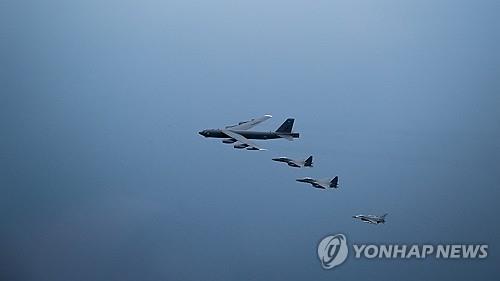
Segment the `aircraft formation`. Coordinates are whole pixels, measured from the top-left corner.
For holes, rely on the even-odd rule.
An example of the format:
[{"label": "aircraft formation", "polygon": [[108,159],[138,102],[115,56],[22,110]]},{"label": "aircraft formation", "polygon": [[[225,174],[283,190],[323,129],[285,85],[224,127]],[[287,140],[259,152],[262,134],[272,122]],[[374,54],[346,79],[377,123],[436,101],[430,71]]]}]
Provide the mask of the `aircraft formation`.
[{"label": "aircraft formation", "polygon": [[[275,131],[250,131],[250,129],[273,117],[270,115],[264,115],[264,116],[240,122],[236,124],[226,126],[222,129],[204,129],[198,133],[206,138],[223,138],[222,143],[227,144],[233,144],[234,149],[241,149],[262,151],[266,149],[260,147],[251,140],[285,139],[291,141],[296,138],[299,138],[300,134],[293,132],[293,127],[295,119],[291,118],[286,119],[282,125]],[[327,190],[328,189],[335,189],[339,188],[339,176],[326,179],[316,179],[308,177],[300,178],[296,179],[297,182],[301,182],[311,184],[314,188]],[[272,158],[273,161],[286,163],[288,166],[296,168],[309,167],[313,167],[313,156],[303,159],[297,160],[282,156],[277,158]],[[385,223],[385,214],[381,216],[373,215],[360,215],[353,216],[353,218],[366,223],[375,224]]]}]

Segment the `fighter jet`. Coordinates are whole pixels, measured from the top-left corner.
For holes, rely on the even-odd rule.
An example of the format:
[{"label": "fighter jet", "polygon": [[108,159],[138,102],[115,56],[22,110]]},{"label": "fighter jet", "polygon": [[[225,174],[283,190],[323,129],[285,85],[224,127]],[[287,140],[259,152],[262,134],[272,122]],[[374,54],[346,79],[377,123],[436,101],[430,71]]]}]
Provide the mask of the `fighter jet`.
[{"label": "fighter jet", "polygon": [[326,179],[318,180],[307,177],[303,178],[295,179],[299,182],[310,183],[313,187],[323,189],[336,188],[340,187],[338,185],[338,176],[336,176],[332,179]]},{"label": "fighter jet", "polygon": [[280,157],[271,159],[274,161],[287,163],[289,166],[294,167],[300,168],[301,167],[312,167],[313,162],[312,164],[313,157],[311,156],[310,155],[307,159],[301,160],[296,160],[285,157]]},{"label": "fighter jet", "polygon": [[252,120],[240,122],[238,124],[227,126],[223,129],[207,129],[199,132],[199,134],[205,137],[216,138],[224,138],[223,143],[228,144],[234,144],[233,147],[237,149],[241,149],[245,148],[248,150],[266,150],[259,147],[249,139],[258,139],[263,140],[284,138],[291,141],[295,138],[299,138],[299,133],[293,133],[292,130],[294,122],[293,118],[288,119],[274,132],[249,131],[247,130],[271,118],[271,115],[264,115],[263,117],[250,119]]},{"label": "fighter jet", "polygon": [[361,215],[357,215],[353,216],[354,219],[358,219],[366,223],[373,224],[385,223],[385,218],[387,214],[381,215],[383,216],[369,215],[365,215],[359,214]]}]

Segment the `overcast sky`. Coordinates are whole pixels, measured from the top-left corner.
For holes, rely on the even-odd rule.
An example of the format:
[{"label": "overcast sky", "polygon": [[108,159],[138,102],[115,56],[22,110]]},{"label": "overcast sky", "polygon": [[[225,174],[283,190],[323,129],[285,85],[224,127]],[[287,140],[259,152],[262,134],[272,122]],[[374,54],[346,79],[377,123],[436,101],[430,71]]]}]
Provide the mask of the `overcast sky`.
[{"label": "overcast sky", "polygon": [[[130,1],[45,1],[1,1],[0,11],[0,279],[5,281],[154,280],[427,280],[497,280],[499,275],[500,121],[500,9],[499,1],[365,1]],[[489,257],[484,260],[354,260],[352,253],[346,263],[330,271],[323,270],[316,255],[317,244],[324,236],[343,232],[350,243],[489,243]],[[241,151],[197,134],[201,129],[216,128],[270,113],[274,117],[255,129],[274,130],[288,117],[296,118],[294,130],[301,134],[300,139],[258,142],[269,151]],[[322,178],[340,176],[340,189],[325,192],[297,182],[294,178],[306,176]],[[293,169],[269,160],[276,156],[305,157],[314,154],[315,168]],[[385,225],[367,225],[350,218],[357,213],[389,214]]]}]

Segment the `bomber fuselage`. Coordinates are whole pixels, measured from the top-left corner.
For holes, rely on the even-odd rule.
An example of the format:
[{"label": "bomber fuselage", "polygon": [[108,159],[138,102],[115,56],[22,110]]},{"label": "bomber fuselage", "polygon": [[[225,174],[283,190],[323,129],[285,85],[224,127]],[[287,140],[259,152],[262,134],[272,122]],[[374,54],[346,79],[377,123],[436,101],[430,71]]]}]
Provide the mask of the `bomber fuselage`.
[{"label": "bomber fuselage", "polygon": [[[236,130],[231,132],[233,132],[238,134],[248,139],[264,139],[262,140],[271,139],[275,139],[282,138],[282,136],[287,135],[291,136],[293,138],[299,138],[299,133],[293,133],[271,132],[273,131],[266,132],[252,131],[240,130]],[[216,138],[231,138],[222,131],[223,130],[217,129],[205,129],[207,130],[200,131],[199,134],[205,137]]]}]

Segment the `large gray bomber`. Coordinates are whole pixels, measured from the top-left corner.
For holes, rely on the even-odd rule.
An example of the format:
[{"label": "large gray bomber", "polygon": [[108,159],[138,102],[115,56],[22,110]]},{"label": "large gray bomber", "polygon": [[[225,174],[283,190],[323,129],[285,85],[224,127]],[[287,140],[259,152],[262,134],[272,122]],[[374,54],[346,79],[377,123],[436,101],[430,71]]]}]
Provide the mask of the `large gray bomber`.
[{"label": "large gray bomber", "polygon": [[264,132],[262,131],[249,131],[247,130],[263,122],[272,117],[271,115],[265,115],[265,116],[241,122],[235,125],[227,126],[223,129],[207,129],[199,132],[200,135],[209,138],[224,138],[223,143],[228,144],[234,144],[234,148],[241,149],[245,148],[248,150],[266,150],[259,147],[249,139],[256,139],[263,140],[284,138],[291,141],[295,138],[299,138],[299,133],[293,133],[292,130],[294,122],[294,118],[289,118],[275,131]]}]

